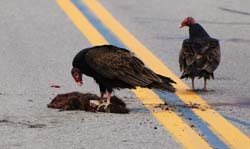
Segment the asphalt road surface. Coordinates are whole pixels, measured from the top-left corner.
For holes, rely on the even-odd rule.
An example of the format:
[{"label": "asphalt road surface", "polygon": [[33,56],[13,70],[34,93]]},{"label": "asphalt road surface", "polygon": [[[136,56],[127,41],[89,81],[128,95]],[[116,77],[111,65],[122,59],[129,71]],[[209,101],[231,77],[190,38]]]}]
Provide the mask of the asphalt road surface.
[{"label": "asphalt road surface", "polygon": [[[81,111],[66,111],[60,112],[54,109],[48,109],[47,105],[56,94],[74,91],[89,92],[99,94],[98,87],[92,79],[84,76],[85,85],[79,88],[74,82],[70,73],[72,60],[75,54],[81,49],[92,46],[90,42],[79,30],[60,7],[56,1],[46,0],[10,0],[12,1],[2,0],[0,4],[0,80],[0,148],[6,149],[13,148],[59,148],[72,148],[76,149],[85,148],[183,148],[183,144],[175,137],[147,110],[134,93],[128,90],[117,91],[113,94],[123,98],[131,112],[125,115],[115,114],[93,113]],[[100,0],[100,2],[115,18],[119,22],[159,59],[178,76],[180,76],[178,60],[178,55],[183,39],[188,38],[188,28],[179,29],[179,24],[186,16],[193,16],[208,32],[211,36],[220,39],[222,54],[221,64],[215,72],[215,79],[208,82],[209,93],[197,93],[206,101],[221,115],[245,135],[250,137],[250,79],[249,52],[250,39],[249,35],[250,15],[249,9],[250,1],[246,0],[235,1],[231,0],[211,1],[185,0],[169,1],[160,0],[148,1],[140,0],[134,1]],[[197,80],[195,86],[202,88],[203,80]],[[223,142],[218,148],[227,148],[228,144]],[[62,88],[51,88],[50,85],[58,85]],[[186,84],[191,85],[190,80],[183,80]],[[201,136],[212,136],[200,132]],[[187,122],[191,127],[193,122]],[[209,139],[205,140],[210,143]]]}]

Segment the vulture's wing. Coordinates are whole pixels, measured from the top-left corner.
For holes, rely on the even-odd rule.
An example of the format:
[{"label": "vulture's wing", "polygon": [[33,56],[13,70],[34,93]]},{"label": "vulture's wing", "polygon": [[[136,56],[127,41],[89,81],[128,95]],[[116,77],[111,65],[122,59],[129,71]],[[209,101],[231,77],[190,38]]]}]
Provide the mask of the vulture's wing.
[{"label": "vulture's wing", "polygon": [[217,67],[219,65],[221,53],[220,55],[220,47],[219,42],[217,39],[209,38],[200,38],[196,39],[187,39],[183,41],[183,44],[179,57],[180,68],[182,72],[184,70],[188,67],[192,65],[194,67],[199,70],[205,70],[210,73],[214,73],[213,72]]},{"label": "vulture's wing", "polygon": [[122,81],[134,86],[145,86],[153,82],[153,81],[160,82],[162,81],[154,72],[147,68],[145,66],[143,62],[132,54],[132,53],[125,49],[118,48],[113,46],[108,46],[110,47],[105,47],[97,48],[89,50],[85,57],[86,61],[91,68],[95,71],[101,76],[108,79],[113,79]]},{"label": "vulture's wing", "polygon": [[216,68],[218,67],[220,61],[220,57],[221,57],[219,41],[217,39],[211,38],[202,38],[194,41],[192,45],[192,48],[195,53],[196,60],[196,64],[197,68],[202,69],[200,70],[205,70],[210,73],[213,73]]},{"label": "vulture's wing", "polygon": [[189,39],[187,39],[183,41],[182,47],[179,54],[179,59],[180,71],[182,71],[186,70],[187,67],[193,64],[194,64],[195,60],[196,60],[195,58],[195,54],[191,47],[192,46],[191,42],[192,43]]},{"label": "vulture's wing", "polygon": [[221,58],[220,45],[218,40],[214,39],[213,41],[212,39],[209,45],[210,49],[209,51],[211,52],[208,52],[208,61],[204,67],[202,68],[211,73],[218,67],[218,66],[220,62]]}]

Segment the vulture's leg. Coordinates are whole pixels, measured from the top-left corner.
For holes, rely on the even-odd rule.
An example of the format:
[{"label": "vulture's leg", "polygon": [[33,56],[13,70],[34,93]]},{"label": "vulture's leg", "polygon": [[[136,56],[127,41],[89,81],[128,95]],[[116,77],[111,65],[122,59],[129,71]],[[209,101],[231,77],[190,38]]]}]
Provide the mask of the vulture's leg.
[{"label": "vulture's leg", "polygon": [[192,91],[196,90],[195,89],[194,84],[194,76],[192,79]]},{"label": "vulture's leg", "polygon": [[207,86],[206,88],[207,83],[207,79],[205,77],[204,79],[204,86],[203,90],[206,91],[207,91]]},{"label": "vulture's leg", "polygon": [[104,99],[105,92],[101,91],[100,95],[100,99],[99,102],[102,103],[103,103],[103,99]]},{"label": "vulture's leg", "polygon": [[99,101],[101,105],[102,102],[103,104],[104,98],[104,96],[106,92],[106,88],[102,85],[99,85],[100,93],[100,97],[101,97]]},{"label": "vulture's leg", "polygon": [[109,106],[111,102],[110,103],[111,96],[111,92],[108,92],[107,97],[107,101],[106,101],[104,109],[105,109]]},{"label": "vulture's leg", "polygon": [[111,102],[110,103],[111,96],[111,92],[108,92],[107,97],[107,102],[105,103],[110,104]]},{"label": "vulture's leg", "polygon": [[101,93],[101,99],[103,99],[105,94],[106,93],[101,91],[100,95]]}]

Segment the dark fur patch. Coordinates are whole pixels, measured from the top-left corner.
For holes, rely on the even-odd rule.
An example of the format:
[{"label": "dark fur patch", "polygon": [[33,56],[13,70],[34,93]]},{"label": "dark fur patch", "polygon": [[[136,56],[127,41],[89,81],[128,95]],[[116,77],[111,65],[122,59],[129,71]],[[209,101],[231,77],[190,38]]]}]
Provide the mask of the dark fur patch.
[{"label": "dark fur patch", "polygon": [[[63,110],[81,110],[93,112],[96,112],[98,107],[91,104],[90,105],[90,100],[100,100],[100,96],[99,98],[97,95],[89,93],[85,93],[85,94],[77,92],[69,92],[71,93],[59,94],[46,106],[49,108],[51,108]],[[127,113],[130,111],[126,108],[126,104],[119,98],[115,96],[112,96],[111,99],[111,103],[108,110],[102,110],[104,109],[97,111],[99,112],[119,113]]]}]

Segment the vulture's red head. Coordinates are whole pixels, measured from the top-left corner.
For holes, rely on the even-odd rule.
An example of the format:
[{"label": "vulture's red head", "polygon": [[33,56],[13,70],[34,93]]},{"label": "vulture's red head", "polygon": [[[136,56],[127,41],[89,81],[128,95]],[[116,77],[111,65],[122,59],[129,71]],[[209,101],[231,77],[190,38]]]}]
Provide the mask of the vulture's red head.
[{"label": "vulture's red head", "polygon": [[180,25],[180,29],[181,28],[185,26],[189,26],[193,24],[196,24],[196,22],[192,17],[188,17],[182,21]]},{"label": "vulture's red head", "polygon": [[80,86],[84,85],[83,84],[82,77],[82,71],[81,73],[80,69],[73,67],[75,68],[72,68],[71,72],[72,76],[77,84]]}]

